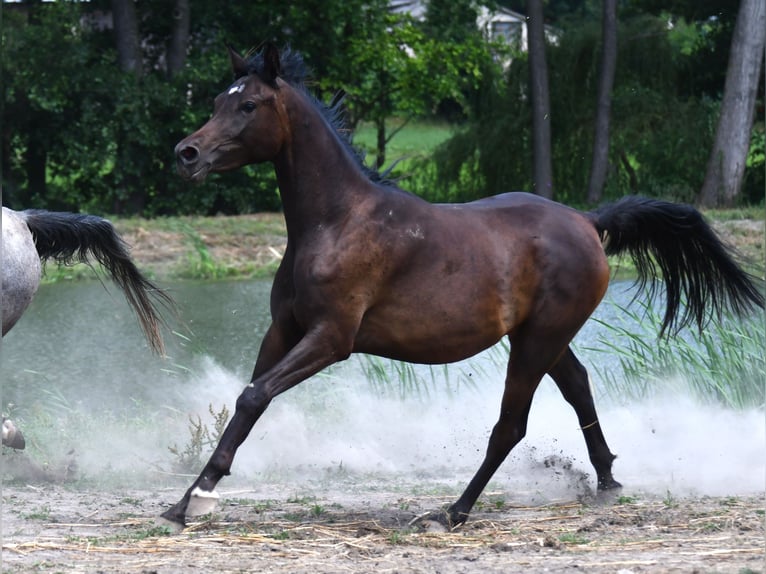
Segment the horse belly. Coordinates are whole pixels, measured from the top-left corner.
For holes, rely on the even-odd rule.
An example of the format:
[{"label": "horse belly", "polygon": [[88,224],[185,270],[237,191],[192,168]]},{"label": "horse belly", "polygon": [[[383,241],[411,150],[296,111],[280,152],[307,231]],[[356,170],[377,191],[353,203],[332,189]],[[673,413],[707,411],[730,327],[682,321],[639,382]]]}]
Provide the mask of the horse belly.
[{"label": "horse belly", "polygon": [[355,341],[354,351],[372,354],[409,362],[436,364],[453,362],[465,359],[493,345],[508,331],[507,314],[495,295],[460,297],[453,291],[440,289],[440,293],[423,292],[416,296],[411,292],[370,309],[363,319]]},{"label": "horse belly", "polygon": [[0,299],[0,303],[2,310],[2,335],[6,334],[18,320],[31,302],[37,290],[41,275],[41,265],[34,241],[24,220],[9,209],[2,207],[2,216],[2,287]]}]

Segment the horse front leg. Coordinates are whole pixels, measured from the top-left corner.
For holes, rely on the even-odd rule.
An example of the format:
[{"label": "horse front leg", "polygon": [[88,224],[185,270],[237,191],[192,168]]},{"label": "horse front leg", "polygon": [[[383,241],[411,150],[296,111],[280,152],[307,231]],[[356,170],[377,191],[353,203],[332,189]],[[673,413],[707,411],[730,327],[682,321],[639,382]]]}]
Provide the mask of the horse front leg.
[{"label": "horse front leg", "polygon": [[325,327],[318,327],[308,333],[270,368],[265,369],[270,357],[275,357],[279,348],[278,342],[265,338],[266,349],[275,354],[266,356],[256,364],[253,380],[238,397],[234,413],[209,460],[198,477],[186,492],[180,501],[161,515],[164,519],[181,526],[185,525],[187,516],[208,513],[215,509],[218,497],[215,487],[222,478],[229,474],[237,450],[247,437],[253,426],[264,412],[273,398],[339,360],[344,359],[350,354],[352,342],[340,343],[345,339],[339,336],[336,329]]}]

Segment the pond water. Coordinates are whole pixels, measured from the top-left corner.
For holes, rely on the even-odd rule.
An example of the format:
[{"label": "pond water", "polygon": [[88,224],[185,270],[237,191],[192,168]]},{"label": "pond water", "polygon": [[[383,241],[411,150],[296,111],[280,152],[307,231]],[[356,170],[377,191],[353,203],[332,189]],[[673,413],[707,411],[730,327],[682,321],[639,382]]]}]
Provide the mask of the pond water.
[{"label": "pond water", "polygon": [[[81,432],[74,431],[83,469],[145,469],[144,461],[167,468],[169,444],[182,445],[188,436],[188,415],[210,421],[208,409],[232,408],[240,389],[246,384],[268,321],[269,281],[235,281],[227,282],[186,282],[167,285],[179,305],[184,324],[174,323],[166,336],[168,358],[152,357],[130,310],[117,288],[92,281],[43,285],[26,315],[2,341],[0,372],[2,406],[23,421],[39,421],[41,411],[55,418],[77,420]],[[497,415],[507,354],[498,346],[470,360],[447,368],[418,366],[412,371],[355,357],[276,399],[239,453],[233,470],[241,476],[284,467],[321,469],[342,467],[363,472],[417,472],[448,467],[451,484],[461,484],[477,467]],[[621,455],[615,466],[616,478],[639,489],[734,494],[758,491],[763,487],[764,410],[734,411],[700,405],[688,397],[656,397],[640,404],[620,405],[605,402],[595,381],[601,423],[613,451]],[[535,397],[527,436],[495,478],[506,484],[522,475],[528,481],[523,488],[550,492],[531,471],[542,467],[540,459],[551,454],[565,456],[584,472],[592,473],[575,415],[550,381],[544,381]],[[610,323],[627,320],[615,305],[627,305],[634,295],[630,283],[614,282],[604,302],[574,341],[584,364],[606,366],[616,359],[607,353],[587,351],[609,335],[598,320]],[[62,431],[61,449],[69,448],[69,431]],[[23,430],[34,437],[36,428]],[[370,374],[385,372],[381,380]]]},{"label": "pond water", "polygon": [[[182,282],[166,286],[179,305],[181,322],[170,322],[171,331],[164,332],[169,356],[161,359],[151,356],[133,315],[119,291],[111,285],[94,281],[43,285],[19,325],[3,339],[0,378],[3,384],[3,401],[20,405],[28,402],[27,394],[38,394],[42,388],[55,393],[60,400],[73,403],[86,401],[104,405],[113,404],[117,397],[139,403],[157,400],[162,394],[183,392],[186,379],[203,364],[215,363],[241,378],[243,385],[247,383],[263,335],[268,326],[270,281]],[[486,373],[502,383],[507,353],[501,346],[447,370],[457,372],[481,366]],[[577,346],[587,348],[596,345],[605,328],[591,319],[576,338]],[[626,305],[634,295],[629,282],[612,284],[607,300]],[[617,320],[615,306],[604,302],[593,317],[608,322]],[[417,367],[418,372],[430,379],[443,370]],[[609,361],[609,355],[599,354],[598,362]]]}]

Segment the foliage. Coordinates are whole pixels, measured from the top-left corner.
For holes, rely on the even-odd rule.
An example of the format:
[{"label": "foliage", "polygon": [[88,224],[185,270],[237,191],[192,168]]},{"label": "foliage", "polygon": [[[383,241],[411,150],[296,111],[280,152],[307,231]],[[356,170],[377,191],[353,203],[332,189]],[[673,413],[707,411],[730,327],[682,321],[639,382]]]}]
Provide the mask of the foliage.
[{"label": "foliage", "polygon": [[763,382],[766,375],[766,362],[762,353],[766,341],[761,317],[743,321],[732,318],[712,323],[700,332],[685,336],[679,336],[658,340],[641,326],[645,324],[659,325],[661,319],[649,304],[645,303],[635,309],[618,307],[620,316],[626,318],[622,323],[616,324],[598,321],[606,330],[606,335],[599,339],[599,346],[590,350],[603,352],[617,358],[619,369],[599,368],[599,375],[610,397],[621,401],[641,399],[672,388],[674,378],[681,390],[707,402],[732,408],[764,407],[764,393]]},{"label": "foliage", "polygon": [[751,145],[747,160],[745,172],[745,180],[743,186],[743,199],[746,204],[755,204],[762,203],[765,197],[766,189],[766,131],[763,120],[755,123],[751,136]]},{"label": "foliage", "polygon": [[225,405],[216,413],[211,403],[207,409],[213,420],[213,426],[212,430],[204,423],[199,415],[195,417],[189,416],[189,424],[188,428],[190,437],[187,443],[182,447],[174,445],[167,448],[175,456],[175,471],[180,472],[197,472],[220,440],[229,418],[229,411]]},{"label": "foliage", "polygon": [[[612,108],[610,163],[605,192],[607,198],[636,193],[691,202],[700,186],[714,133],[719,102],[706,96],[689,97],[678,86],[678,80],[688,62],[683,52],[685,44],[669,39],[666,23],[662,18],[641,14],[621,23],[618,35],[620,45]],[[511,63],[502,81],[494,78],[482,83],[481,97],[476,100],[469,122],[434,154],[434,162],[421,168],[419,187],[431,190],[427,198],[447,201],[471,199],[519,189],[531,189],[531,166],[532,162],[527,65],[524,55],[518,55]],[[557,184],[556,198],[567,203],[584,204],[588,180],[595,113],[595,93],[600,32],[597,20],[562,28],[559,44],[549,46],[554,180]]]},{"label": "foliage", "polygon": [[[213,176],[195,187],[175,176],[173,149],[177,141],[209,118],[213,98],[230,79],[224,43],[245,51],[268,39],[302,52],[317,82],[309,86],[324,101],[343,91],[351,130],[362,124],[375,128],[374,144],[366,146],[383,165],[392,136],[410,120],[436,117],[452,121],[454,136],[432,157],[395,168],[393,176],[411,175],[408,187],[433,200],[465,200],[511,190],[532,188],[526,56],[486,42],[474,23],[480,3],[475,0],[430,0],[424,22],[390,12],[387,0],[298,0],[288,3],[190,0],[192,18],[186,66],[171,78],[165,70],[165,50],[173,27],[172,3],[151,0],[136,3],[144,61],[141,78],[119,72],[112,30],[99,24],[98,14],[111,8],[106,0],[87,2],[26,2],[5,5],[2,38],[3,112],[2,168],[4,203],[15,208],[41,207],[119,214],[228,214],[280,209],[277,185],[270,166],[257,166]],[[702,2],[637,0],[621,4],[620,50],[615,88],[607,197],[637,192],[689,200],[701,183],[724,81],[730,37],[737,11],[736,0],[706,0]],[[599,3],[594,0],[557,0],[546,2],[546,19],[559,30],[557,45],[549,45],[554,173],[558,200],[581,204],[585,193],[592,139],[599,37]],[[746,201],[760,201],[763,195],[763,129],[754,130],[743,196]],[[496,0],[488,4],[524,11],[524,1]],[[499,64],[512,56],[512,63],[502,71]]]}]

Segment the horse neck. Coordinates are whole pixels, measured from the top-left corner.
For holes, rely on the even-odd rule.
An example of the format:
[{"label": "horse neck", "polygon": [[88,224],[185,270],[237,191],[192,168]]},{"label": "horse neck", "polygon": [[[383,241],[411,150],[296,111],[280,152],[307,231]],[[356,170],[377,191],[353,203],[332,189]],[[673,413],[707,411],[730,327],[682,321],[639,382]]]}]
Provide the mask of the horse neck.
[{"label": "horse neck", "polygon": [[306,95],[291,87],[282,87],[285,92],[284,119],[288,126],[286,142],[274,163],[289,236],[295,239],[320,226],[327,227],[336,222],[346,220],[353,208],[361,203],[364,196],[373,192],[375,186],[361,170],[357,160],[353,157],[335,130]]}]

